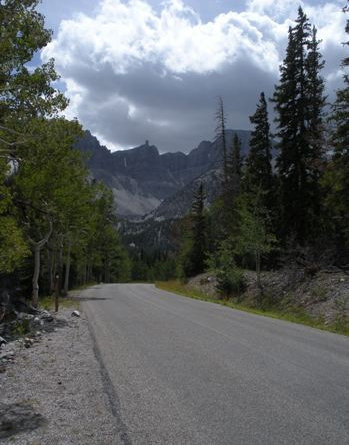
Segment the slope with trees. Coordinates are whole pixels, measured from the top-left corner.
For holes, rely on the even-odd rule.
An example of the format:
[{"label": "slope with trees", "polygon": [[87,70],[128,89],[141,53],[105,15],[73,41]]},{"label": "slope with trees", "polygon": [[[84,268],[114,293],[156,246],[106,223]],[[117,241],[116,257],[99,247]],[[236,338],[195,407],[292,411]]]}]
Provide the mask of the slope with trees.
[{"label": "slope with trees", "polygon": [[128,278],[127,257],[116,230],[116,221],[110,217],[113,205],[111,194],[101,185],[91,182],[81,154],[73,148],[75,143],[82,133],[80,124],[76,121],[69,121],[59,116],[64,110],[67,104],[65,97],[53,87],[52,83],[58,79],[53,60],[32,70],[27,65],[36,53],[50,41],[51,32],[45,29],[43,16],[36,11],[39,0],[3,0],[0,10],[1,35],[0,44],[0,273],[1,281],[6,282],[8,274],[12,274],[12,286],[17,286],[19,281],[29,288],[28,276],[32,277],[32,300],[35,307],[38,303],[39,294],[52,291],[54,280],[58,274],[60,287],[66,293],[71,285],[97,279],[108,281]]},{"label": "slope with trees", "polygon": [[[250,150],[245,160],[241,163],[236,137],[232,151],[225,150],[221,166],[224,179],[221,185],[220,197],[207,210],[208,226],[205,256],[207,260],[205,270],[213,273],[218,290],[225,296],[234,296],[240,298],[251,275],[242,271],[248,269],[255,270],[255,301],[251,303],[248,291],[247,302],[262,307],[266,304],[282,305],[307,304],[310,308],[309,298],[320,304],[337,305],[332,312],[341,318],[332,322],[348,326],[348,309],[349,303],[345,278],[341,275],[349,270],[349,215],[348,98],[349,75],[344,72],[344,87],[339,90],[329,118],[325,115],[326,98],[324,94],[325,84],[321,73],[324,63],[319,47],[316,30],[300,7],[295,24],[289,28],[286,56],[280,68],[280,79],[271,101],[275,108],[277,134],[271,136],[266,97],[262,92],[256,111],[250,118],[253,128],[250,143]],[[220,140],[225,140],[221,134],[227,124],[222,100],[220,98],[217,115]],[[338,297],[324,297],[333,294],[331,278],[325,278],[328,272],[338,273]],[[273,284],[279,293],[274,295],[269,283],[262,279],[262,270],[269,273]],[[297,288],[301,296],[298,301],[289,300],[293,292],[297,293]],[[342,65],[343,71],[348,67],[349,58],[345,58]],[[311,282],[324,284],[322,289],[312,286]],[[186,279],[194,276],[193,271],[187,270]],[[341,332],[347,332],[348,328],[341,328]],[[349,32],[349,20],[345,31]],[[276,150],[275,163],[272,157]],[[183,260],[179,254],[179,264]]]}]

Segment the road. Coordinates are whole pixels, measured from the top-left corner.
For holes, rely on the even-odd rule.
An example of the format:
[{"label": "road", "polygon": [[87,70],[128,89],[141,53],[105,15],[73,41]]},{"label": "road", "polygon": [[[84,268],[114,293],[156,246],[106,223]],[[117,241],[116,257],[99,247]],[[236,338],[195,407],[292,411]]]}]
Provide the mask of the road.
[{"label": "road", "polygon": [[237,311],[218,305],[176,295],[156,289],[153,285],[139,284],[97,285],[83,292],[83,309],[88,316],[95,343],[95,351],[100,363],[108,396],[119,432],[114,444],[198,444],[202,445],[239,444],[253,445],[292,444],[349,444],[349,338],[282,321]]}]

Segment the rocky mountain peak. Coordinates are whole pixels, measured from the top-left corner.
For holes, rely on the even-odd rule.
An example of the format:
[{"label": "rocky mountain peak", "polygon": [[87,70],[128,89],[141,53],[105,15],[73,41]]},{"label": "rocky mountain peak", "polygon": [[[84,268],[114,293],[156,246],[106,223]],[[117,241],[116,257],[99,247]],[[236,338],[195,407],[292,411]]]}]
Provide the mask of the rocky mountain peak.
[{"label": "rocky mountain peak", "polygon": [[[96,179],[103,180],[114,192],[116,200],[118,214],[124,216],[141,216],[146,214],[158,207],[164,199],[171,197],[194,180],[209,171],[218,168],[222,161],[222,152],[219,141],[203,141],[195,148],[187,154],[181,152],[161,154],[156,146],[150,144],[147,139],[144,144],[131,149],[116,151],[112,153],[105,147],[100,145],[97,139],[87,130],[83,137],[75,144],[79,150],[90,153],[88,164],[92,174]],[[241,130],[228,130],[226,134],[229,148],[234,134],[237,133],[242,142],[242,154],[247,154],[250,132]]]}]

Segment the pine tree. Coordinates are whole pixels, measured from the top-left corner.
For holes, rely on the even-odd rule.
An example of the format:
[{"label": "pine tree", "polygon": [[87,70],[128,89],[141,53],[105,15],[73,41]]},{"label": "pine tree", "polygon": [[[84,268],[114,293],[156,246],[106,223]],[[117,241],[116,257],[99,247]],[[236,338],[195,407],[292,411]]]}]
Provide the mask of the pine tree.
[{"label": "pine tree", "polygon": [[[334,148],[334,155],[332,160],[326,173],[325,182],[329,190],[329,192],[326,198],[327,204],[336,222],[336,230],[339,237],[343,235],[349,248],[349,151],[349,76],[347,71],[343,77],[344,83],[344,87],[337,91],[337,95],[336,100],[333,106],[333,112],[331,119],[335,124],[335,128],[332,137],[332,141]],[[346,70],[349,65],[349,56],[342,61],[342,68]],[[346,31],[349,35],[349,20],[347,20],[346,27]],[[344,8],[344,12],[349,12],[349,4]],[[343,44],[349,47],[349,40]]]},{"label": "pine tree", "polygon": [[222,149],[223,163],[223,190],[226,190],[227,183],[228,177],[228,167],[227,152],[226,129],[226,117],[224,109],[224,105],[222,97],[218,97],[218,104],[216,114],[216,121],[217,125],[216,130],[216,143],[221,145]]},{"label": "pine tree", "polygon": [[206,198],[203,185],[201,182],[193,197],[193,202],[191,212],[188,219],[184,219],[190,223],[184,237],[185,239],[179,256],[180,266],[183,274],[187,277],[194,276],[204,271],[207,257],[207,219],[205,213],[205,200]]},{"label": "pine tree", "polygon": [[270,127],[268,117],[267,103],[263,91],[260,96],[260,100],[254,115],[250,117],[250,122],[254,125],[254,129],[251,134],[250,146],[249,153],[246,160],[244,175],[244,190],[248,193],[257,193],[257,190],[261,190],[261,199],[264,206],[270,211],[274,206],[274,182],[271,163],[272,157],[272,146],[270,134]]},{"label": "pine tree", "polygon": [[205,212],[205,201],[206,197],[202,181],[194,195],[194,199],[192,207],[192,249],[191,253],[192,275],[195,275],[201,273],[205,270],[205,262],[207,255],[207,226]]},{"label": "pine tree", "polygon": [[322,206],[322,195],[320,181],[323,174],[325,159],[324,136],[324,107],[326,103],[326,98],[324,94],[325,87],[323,78],[319,74],[324,65],[319,49],[319,45],[320,41],[317,40],[317,29],[313,26],[311,34],[311,38],[308,44],[308,53],[305,64],[307,79],[307,114],[306,118],[307,126],[307,136],[308,150],[304,154],[308,179],[307,178],[308,190],[308,200],[305,202],[309,210],[309,222],[312,226],[321,224]]},{"label": "pine tree", "polygon": [[[333,106],[333,111],[332,120],[336,123],[336,128],[333,136],[333,140],[335,151],[335,159],[340,159],[348,161],[349,157],[349,74],[346,72],[343,77],[344,81],[344,88],[338,90],[335,104]],[[342,62],[342,68],[345,69],[349,66],[349,57],[346,57]],[[349,20],[347,20],[346,31],[349,35]],[[348,4],[344,9],[344,13],[349,11]],[[343,44],[349,47],[349,40]]]},{"label": "pine tree", "polygon": [[217,216],[216,220],[217,232],[217,239],[224,239],[229,234],[229,228],[233,221],[232,212],[233,197],[235,185],[233,184],[237,177],[232,175],[232,163],[233,165],[232,152],[228,153],[226,127],[226,117],[224,109],[223,99],[219,96],[216,117],[217,124],[216,131],[216,143],[222,151],[222,167],[223,177],[221,187],[221,193],[219,198],[216,203]]},{"label": "pine tree", "polygon": [[232,147],[228,157],[227,158],[227,189],[229,200],[229,207],[232,208],[234,207],[234,202],[240,192],[241,174],[242,168],[241,145],[241,141],[235,132],[232,141]]},{"label": "pine tree", "polygon": [[289,37],[285,60],[280,68],[281,72],[280,83],[276,87],[273,98],[277,115],[278,134],[279,142],[278,147],[280,151],[277,162],[280,185],[281,209],[281,224],[280,233],[284,239],[288,236],[294,236],[295,240],[301,244],[309,241],[318,235],[320,205],[319,207],[320,194],[318,185],[321,168],[321,146],[322,142],[320,121],[324,102],[323,93],[323,82],[319,74],[322,64],[315,31],[311,32],[311,27],[307,17],[300,7],[295,27],[289,29]]}]

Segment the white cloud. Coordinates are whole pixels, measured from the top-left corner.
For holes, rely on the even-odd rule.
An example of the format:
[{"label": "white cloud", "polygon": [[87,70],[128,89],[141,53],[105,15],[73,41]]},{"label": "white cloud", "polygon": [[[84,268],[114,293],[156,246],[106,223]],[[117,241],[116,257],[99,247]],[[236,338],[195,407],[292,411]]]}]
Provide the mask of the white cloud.
[{"label": "white cloud", "polygon": [[[250,0],[244,13],[231,12],[219,15],[209,22],[203,22],[198,14],[179,0],[170,0],[164,3],[161,11],[156,13],[145,0],[102,0],[93,16],[81,14],[70,20],[62,21],[56,38],[43,51],[42,58],[54,57],[71,102],[68,116],[76,116],[89,128],[117,146],[129,146],[150,138],[162,149],[171,150],[191,148],[203,138],[212,138],[213,118],[216,95],[223,95],[233,121],[229,124],[236,128],[249,127],[248,115],[253,113],[259,92],[263,89],[270,94],[277,79],[279,65],[284,55],[290,18],[297,16],[297,6],[290,0]],[[337,73],[341,54],[340,40],[344,40],[344,18],[337,4],[333,2],[314,7],[301,3],[312,20],[317,25],[325,54],[331,60],[325,71],[332,89],[338,81]]]}]

